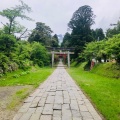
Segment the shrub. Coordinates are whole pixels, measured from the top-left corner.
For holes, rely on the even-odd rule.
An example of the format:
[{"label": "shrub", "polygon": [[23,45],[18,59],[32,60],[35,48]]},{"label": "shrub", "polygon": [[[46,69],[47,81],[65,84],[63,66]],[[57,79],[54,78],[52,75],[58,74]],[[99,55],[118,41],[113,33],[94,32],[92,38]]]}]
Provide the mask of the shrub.
[{"label": "shrub", "polygon": [[0,36],[0,51],[5,52],[3,53],[7,53],[5,54],[9,56],[11,51],[13,51],[13,49],[16,43],[16,40],[14,36],[13,35],[3,34],[1,35]]},{"label": "shrub", "polygon": [[0,68],[0,74],[3,74],[3,71],[1,67]]},{"label": "shrub", "polygon": [[28,72],[23,72],[19,75],[26,75],[27,73]]},{"label": "shrub", "polygon": [[43,61],[39,61],[38,64],[39,67],[44,67],[44,65]]},{"label": "shrub", "polygon": [[0,73],[0,77],[2,77],[4,75]]},{"label": "shrub", "polygon": [[[34,61],[34,64],[38,64],[39,66],[43,66],[46,65],[44,66],[49,65],[50,62],[49,55],[47,52],[47,51],[44,46],[43,47],[40,43],[34,42],[32,45],[31,58],[32,61]],[[41,61],[42,61],[42,62],[41,63]]]},{"label": "shrub", "polygon": [[12,78],[17,78],[21,76],[17,74],[16,74],[12,76],[14,77]]}]

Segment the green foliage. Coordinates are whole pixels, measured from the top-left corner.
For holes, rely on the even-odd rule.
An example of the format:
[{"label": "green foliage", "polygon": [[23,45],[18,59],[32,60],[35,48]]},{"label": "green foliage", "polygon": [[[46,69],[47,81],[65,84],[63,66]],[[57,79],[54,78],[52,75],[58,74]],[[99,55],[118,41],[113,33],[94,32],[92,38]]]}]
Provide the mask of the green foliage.
[{"label": "green foliage", "polygon": [[113,58],[117,60],[116,61],[120,64],[120,34],[117,35],[109,39],[108,40],[106,45],[107,49],[106,50],[108,55]]},{"label": "green foliage", "polygon": [[100,41],[98,40],[103,40],[105,37],[104,33],[102,29],[103,28],[98,28],[94,30],[92,30],[92,35],[94,39]]},{"label": "green foliage", "polygon": [[34,62],[37,63],[39,67],[44,67],[44,65],[43,61],[41,61],[38,59]]},{"label": "green foliage", "polygon": [[[94,20],[95,16],[94,15],[91,7],[87,5],[80,7],[79,9],[75,11],[72,18],[69,23],[70,24],[68,24],[71,29],[76,30],[78,28],[80,28],[80,31],[82,28],[91,29],[90,28],[90,26],[94,24]],[[83,27],[81,28],[79,27]]]},{"label": "green foliage", "polygon": [[0,51],[4,53],[9,56],[10,52],[14,51],[13,50],[13,47],[15,47],[16,41],[15,37],[11,35],[3,34],[1,35],[0,36]]},{"label": "green foliage", "polygon": [[102,40],[104,41],[94,42],[92,42],[86,45],[86,47],[84,51],[85,58],[88,60],[92,60],[94,58],[100,62],[101,62],[101,59],[104,58],[105,54],[106,56],[106,52],[104,48],[106,47],[104,46],[106,41]]},{"label": "green foliage", "polygon": [[95,67],[90,71],[93,73],[100,74],[98,75],[105,76],[113,78],[120,78],[120,65],[118,65],[114,63],[108,62],[110,63],[104,63],[95,65]]},{"label": "green foliage", "polygon": [[0,74],[6,73],[7,72],[11,72],[17,70],[18,68],[26,70],[28,69],[35,64],[37,64],[42,67],[48,65],[49,65],[50,61],[49,55],[47,53],[46,49],[39,43],[33,42],[35,43],[30,43],[27,41],[20,41],[22,40],[17,41],[15,37],[11,35],[5,34],[1,34],[0,37]]},{"label": "green foliage", "polygon": [[109,28],[106,33],[106,36],[109,38],[113,37],[115,35],[120,34],[120,21],[118,21],[117,24],[116,23],[114,28]]},{"label": "green foliage", "polygon": [[26,75],[27,73],[28,72],[23,72],[19,75]]},{"label": "green foliage", "polygon": [[64,36],[63,41],[61,45],[61,47],[65,47],[65,48],[69,47],[70,43],[71,37],[70,33],[67,32]]},{"label": "green foliage", "polygon": [[17,6],[10,8],[12,9],[8,9],[8,8],[0,12],[0,15],[7,18],[9,21],[10,22],[5,24],[3,29],[4,31],[4,33],[9,34],[19,33],[23,31],[24,29],[23,25],[22,27],[17,21],[16,23],[16,18],[27,19],[28,20],[32,20],[32,19],[26,16],[25,13],[26,12],[31,12],[31,8],[26,4],[22,1],[20,0],[21,4],[22,5],[15,5]]},{"label": "green foliage", "polygon": [[4,75],[0,73],[0,77],[2,77]]},{"label": "green foliage", "polygon": [[55,34],[52,38],[51,43],[51,47],[59,47],[59,41],[57,35]]},{"label": "green foliage", "polygon": [[19,78],[21,76],[17,74],[16,74],[12,76],[14,77],[12,78]]},{"label": "green foliage", "polygon": [[7,56],[2,53],[0,53],[0,73],[2,74],[7,72],[8,68],[9,60]]},{"label": "green foliage", "polygon": [[85,55],[86,60],[90,60],[94,58],[100,62],[101,62],[101,59],[104,59],[105,62],[106,60],[111,58],[112,59],[116,59],[117,63],[120,63],[120,34],[119,34],[113,37],[108,39],[109,40],[104,40],[96,42],[92,42],[87,44],[86,45],[84,52],[84,57]]},{"label": "green foliage", "polygon": [[[24,85],[33,85],[34,87],[38,87],[40,84],[42,82],[52,73],[54,69],[52,69],[48,67],[41,68],[37,66],[33,66],[30,70],[29,68],[29,71],[20,70],[14,71],[11,73],[6,73],[6,75],[2,76],[0,79],[0,86],[9,86]],[[20,75],[22,74],[24,73],[24,75]]]},{"label": "green foliage", "polygon": [[33,48],[31,52],[31,60],[33,60],[34,64],[37,64],[42,67],[45,65],[46,66],[47,64],[48,66],[50,61],[49,60],[49,56],[44,46],[43,46],[39,43],[35,42],[33,43],[32,44],[32,48]]},{"label": "green foliage", "polygon": [[28,39],[29,42],[33,42],[34,41],[39,42],[43,45],[46,46],[50,46],[51,44],[51,35],[52,31],[50,27],[45,25],[45,23],[37,22],[36,24],[36,28],[34,29],[32,33]]},{"label": "green foliage", "polygon": [[20,78],[18,77],[26,75],[30,73],[30,71],[24,71],[19,74],[15,74],[14,73],[13,78]]},{"label": "green foliage", "polygon": [[87,5],[80,7],[79,9],[75,11],[73,15],[71,20],[70,21],[68,25],[71,30],[72,28],[72,32],[70,38],[71,36],[70,42],[68,43],[70,47],[75,47],[75,52],[74,56],[75,58],[79,56],[77,55],[82,52],[83,52],[84,47],[86,43],[91,42],[93,40],[91,27],[94,23],[94,21],[95,15],[94,15],[91,7]]}]

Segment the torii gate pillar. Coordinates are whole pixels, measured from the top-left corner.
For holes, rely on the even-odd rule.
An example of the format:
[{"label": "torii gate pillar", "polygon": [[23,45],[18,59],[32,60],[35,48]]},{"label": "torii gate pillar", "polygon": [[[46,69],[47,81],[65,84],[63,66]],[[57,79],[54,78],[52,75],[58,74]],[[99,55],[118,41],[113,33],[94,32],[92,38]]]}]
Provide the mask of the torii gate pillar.
[{"label": "torii gate pillar", "polygon": [[54,51],[52,51],[52,68],[54,64]]},{"label": "torii gate pillar", "polygon": [[68,68],[70,68],[70,54],[69,50],[67,54],[68,60]]}]

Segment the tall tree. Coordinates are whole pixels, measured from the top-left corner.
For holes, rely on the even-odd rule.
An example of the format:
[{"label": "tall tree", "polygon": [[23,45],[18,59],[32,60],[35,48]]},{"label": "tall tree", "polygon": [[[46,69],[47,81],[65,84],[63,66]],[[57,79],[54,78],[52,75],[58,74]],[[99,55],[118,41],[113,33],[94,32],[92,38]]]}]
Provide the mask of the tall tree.
[{"label": "tall tree", "polygon": [[81,7],[76,11],[75,11],[73,15],[71,20],[70,21],[68,25],[72,30],[71,36],[71,40],[70,45],[76,47],[76,52],[74,53],[76,53],[75,57],[77,57],[79,52],[82,52],[86,43],[91,42],[93,40],[91,31],[91,27],[94,23],[94,21],[95,15],[94,15],[91,7],[87,5]]},{"label": "tall tree", "polygon": [[9,9],[9,8],[2,11],[0,13],[1,16],[6,17],[9,21],[9,22],[5,24],[3,23],[5,31],[5,33],[10,34],[19,33],[23,31],[24,27],[22,26],[17,22],[16,23],[16,18],[26,19],[29,20],[33,20],[24,14],[26,13],[24,12],[31,12],[31,8],[26,4],[22,1],[20,0],[21,5],[16,5],[16,6]]},{"label": "tall tree", "polygon": [[34,41],[39,42],[46,46],[47,46],[51,45],[52,36],[51,35],[52,31],[50,27],[45,25],[45,23],[39,22],[36,23],[36,28],[34,29],[32,33],[28,39],[29,42],[33,42]]},{"label": "tall tree", "polygon": [[102,28],[98,28],[94,30],[92,30],[92,35],[95,40],[103,40],[105,37],[104,33]]},{"label": "tall tree", "polygon": [[59,45],[59,40],[57,35],[58,34],[56,34],[53,36],[54,40],[55,38],[58,43]]},{"label": "tall tree", "polygon": [[53,47],[58,47],[59,45],[59,41],[56,33],[52,38],[51,45]]},{"label": "tall tree", "polygon": [[71,38],[70,32],[69,34],[68,31],[64,36],[62,44],[61,42],[61,47],[66,47],[64,48],[69,47],[70,42]]}]

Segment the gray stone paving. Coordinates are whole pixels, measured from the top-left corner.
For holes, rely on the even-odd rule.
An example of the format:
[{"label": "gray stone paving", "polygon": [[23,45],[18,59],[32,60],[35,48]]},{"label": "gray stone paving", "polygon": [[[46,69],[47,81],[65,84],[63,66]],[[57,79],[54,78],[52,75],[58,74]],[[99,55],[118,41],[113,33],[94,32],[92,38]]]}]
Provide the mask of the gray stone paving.
[{"label": "gray stone paving", "polygon": [[25,101],[23,105],[13,119],[14,120],[102,120],[102,119],[96,111],[90,102],[83,93],[80,89],[75,83],[63,67],[58,67],[53,73],[52,75],[48,77],[48,78],[44,83],[40,85],[38,89],[31,94]]}]

